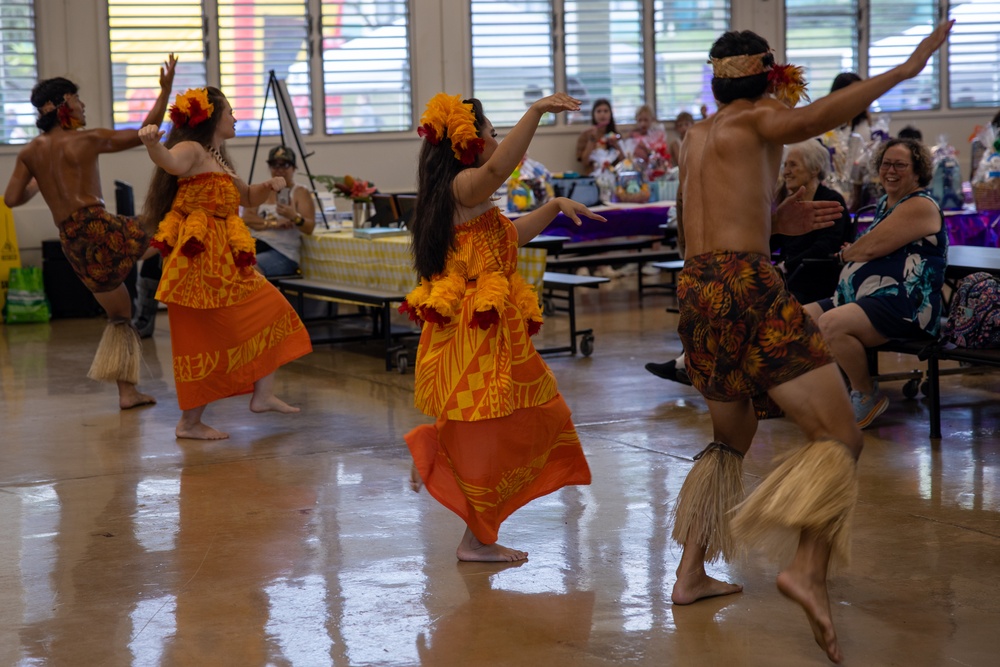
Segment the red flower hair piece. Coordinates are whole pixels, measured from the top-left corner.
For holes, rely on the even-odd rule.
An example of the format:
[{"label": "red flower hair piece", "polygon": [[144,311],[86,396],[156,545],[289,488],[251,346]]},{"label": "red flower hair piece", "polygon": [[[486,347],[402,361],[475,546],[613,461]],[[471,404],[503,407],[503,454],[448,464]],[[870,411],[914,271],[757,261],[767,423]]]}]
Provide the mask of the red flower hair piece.
[{"label": "red flower hair piece", "polygon": [[811,101],[806,91],[807,84],[805,80],[803,68],[788,64],[774,64],[768,74],[768,89],[776,98],[792,107],[796,106],[801,99]]},{"label": "red flower hair piece", "polygon": [[176,95],[175,104],[170,107],[169,112],[170,118],[175,126],[187,126],[193,128],[211,117],[215,106],[209,101],[207,89],[190,89],[184,93]]}]

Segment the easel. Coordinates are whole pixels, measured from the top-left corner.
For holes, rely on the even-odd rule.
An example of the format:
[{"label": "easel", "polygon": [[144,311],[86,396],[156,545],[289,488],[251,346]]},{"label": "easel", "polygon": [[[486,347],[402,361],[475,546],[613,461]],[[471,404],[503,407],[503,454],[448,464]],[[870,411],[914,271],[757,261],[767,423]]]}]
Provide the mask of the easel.
[{"label": "easel", "polygon": [[[295,123],[293,111],[284,82],[276,78],[275,70],[270,70],[268,83],[262,108],[262,113],[257,135],[249,174],[248,183],[252,183],[254,170],[263,128],[268,100],[273,89],[279,124],[279,132],[281,139],[281,145],[288,145],[285,141],[285,121],[291,125]],[[293,125],[290,129],[290,133],[294,139],[298,155],[301,156],[303,167],[309,179],[311,191],[323,220],[324,226],[329,230],[329,225],[323,205],[316,190],[314,181],[306,158],[314,153],[306,154],[297,125]]]}]

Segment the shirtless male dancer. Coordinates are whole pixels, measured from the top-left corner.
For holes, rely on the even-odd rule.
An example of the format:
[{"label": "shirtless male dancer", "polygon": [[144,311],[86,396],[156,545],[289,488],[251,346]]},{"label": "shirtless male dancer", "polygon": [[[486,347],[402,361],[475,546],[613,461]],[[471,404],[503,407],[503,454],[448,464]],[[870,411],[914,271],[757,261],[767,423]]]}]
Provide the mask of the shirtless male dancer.
[{"label": "shirtless male dancer", "polygon": [[[678,278],[680,309],[679,334],[685,350],[687,375],[707,401],[713,425],[713,441],[698,457],[679,494],[673,538],[684,547],[671,597],[676,604],[688,604],[702,598],[739,592],[743,587],[708,577],[704,562],[734,555],[736,545],[762,542],[795,555],[777,577],[778,591],[804,608],[816,640],[833,663],[843,659],[832,620],[826,582],[829,565],[846,560],[849,551],[850,519],[857,496],[856,462],[862,448],[862,435],[855,423],[847,389],[818,328],[784,287],[769,260],[769,236],[789,229],[772,229],[772,196],[784,145],[807,140],[845,123],[894,86],[917,75],[948,36],[952,22],[940,24],[901,65],[796,110],[793,94],[787,104],[767,93],[797,93],[795,73],[775,64],[766,40],[749,31],[724,33],[710,49],[713,93],[720,104],[719,112],[689,129],[680,154],[681,186],[684,196],[685,266]],[[804,432],[809,444],[788,457],[733,511],[742,497],[742,461],[758,426],[750,397],[766,392]],[[779,534],[793,539],[780,544]]]},{"label": "shirtless male dancer", "polygon": [[[62,249],[78,277],[93,294],[108,316],[108,323],[88,375],[93,379],[117,382],[120,408],[127,409],[156,402],[154,398],[137,390],[141,350],[138,334],[131,322],[131,298],[123,282],[137,260],[144,255],[155,230],[144,229],[136,219],[110,214],[104,207],[98,161],[100,154],[117,152],[141,146],[137,130],[86,129],[85,105],[78,96],[76,84],[64,78],[59,77],[41,81],[33,89],[31,99],[39,114],[36,124],[43,132],[20,151],[4,195],[5,203],[12,208],[24,204],[40,191],[59,230]],[[177,59],[171,53],[159,74],[160,93],[142,125],[161,123],[168,105]]]}]

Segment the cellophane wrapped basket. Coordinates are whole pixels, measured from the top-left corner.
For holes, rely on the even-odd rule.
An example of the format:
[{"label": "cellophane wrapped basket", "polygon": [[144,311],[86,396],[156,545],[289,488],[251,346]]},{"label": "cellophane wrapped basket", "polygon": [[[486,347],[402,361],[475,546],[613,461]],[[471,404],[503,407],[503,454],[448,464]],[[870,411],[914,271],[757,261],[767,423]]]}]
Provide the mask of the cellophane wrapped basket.
[{"label": "cellophane wrapped basket", "polygon": [[976,207],[979,211],[989,210],[993,211],[1000,210],[1000,179],[995,178],[973,184],[973,194]]}]

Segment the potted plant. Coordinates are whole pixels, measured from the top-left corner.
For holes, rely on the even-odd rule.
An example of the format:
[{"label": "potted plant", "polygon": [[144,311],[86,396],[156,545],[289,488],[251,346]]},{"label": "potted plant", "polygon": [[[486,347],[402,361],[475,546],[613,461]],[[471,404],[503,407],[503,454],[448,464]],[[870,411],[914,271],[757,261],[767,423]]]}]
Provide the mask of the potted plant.
[{"label": "potted plant", "polygon": [[334,195],[351,199],[353,206],[353,218],[355,227],[360,227],[369,216],[369,206],[372,202],[372,195],[378,190],[373,184],[365,180],[358,179],[350,175],[339,176],[323,175],[314,176],[314,180],[320,182]]}]

